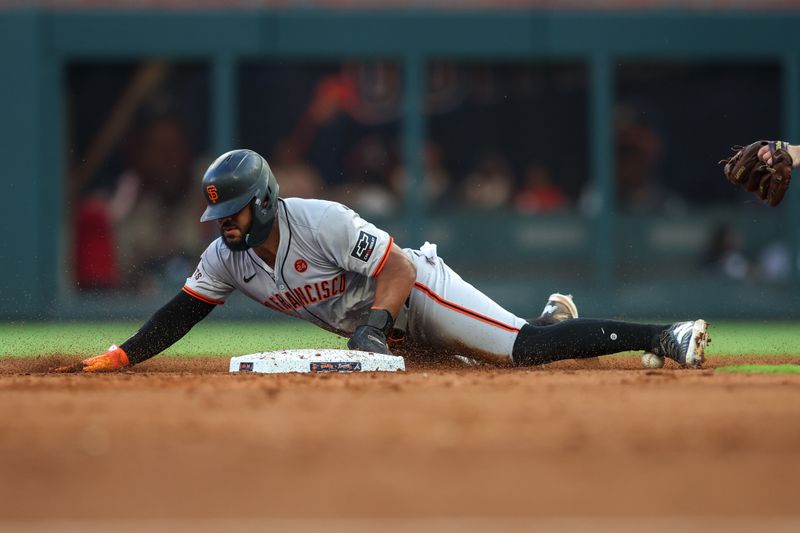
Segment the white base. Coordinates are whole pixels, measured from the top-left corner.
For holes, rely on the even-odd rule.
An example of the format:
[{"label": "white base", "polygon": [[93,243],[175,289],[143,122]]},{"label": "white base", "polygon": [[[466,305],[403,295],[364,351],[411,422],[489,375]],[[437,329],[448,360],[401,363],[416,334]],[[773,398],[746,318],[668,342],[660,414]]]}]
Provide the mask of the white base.
[{"label": "white base", "polygon": [[339,372],[406,371],[403,357],[351,350],[331,349],[295,349],[269,352],[264,352],[232,357],[229,368],[229,372],[256,373],[283,373],[296,372],[300,373]]}]

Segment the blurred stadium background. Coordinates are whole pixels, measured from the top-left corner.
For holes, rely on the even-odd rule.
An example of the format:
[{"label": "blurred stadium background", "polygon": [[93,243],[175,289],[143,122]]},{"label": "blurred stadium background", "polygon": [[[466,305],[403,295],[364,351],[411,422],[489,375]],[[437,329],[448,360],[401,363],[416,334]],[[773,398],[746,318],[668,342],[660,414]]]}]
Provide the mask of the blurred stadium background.
[{"label": "blurred stadium background", "polygon": [[[265,154],[280,181],[282,196],[314,196],[342,201],[391,232],[402,246],[418,247],[426,240],[438,243],[440,253],[460,274],[521,315],[535,314],[550,291],[573,292],[585,315],[624,317],[797,318],[800,187],[794,187],[779,210],[764,207],[725,182],[717,162],[733,144],[763,138],[800,139],[800,2],[691,0],[454,1],[80,0],[0,1],[0,150],[5,230],[0,233],[0,316],[9,319],[142,319],[178,290],[216,230],[197,221],[204,204],[197,183],[216,153],[245,146]],[[236,298],[214,316],[252,319],[267,310]]]}]

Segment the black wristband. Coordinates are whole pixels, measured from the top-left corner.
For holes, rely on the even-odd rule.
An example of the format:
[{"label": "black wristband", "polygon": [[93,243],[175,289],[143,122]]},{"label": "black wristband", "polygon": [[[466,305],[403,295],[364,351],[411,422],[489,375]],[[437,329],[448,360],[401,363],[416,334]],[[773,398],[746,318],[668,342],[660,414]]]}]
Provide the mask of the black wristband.
[{"label": "black wristband", "polygon": [[384,309],[371,309],[366,322],[365,325],[373,327],[382,331],[387,337],[394,327],[394,320],[390,312]]}]

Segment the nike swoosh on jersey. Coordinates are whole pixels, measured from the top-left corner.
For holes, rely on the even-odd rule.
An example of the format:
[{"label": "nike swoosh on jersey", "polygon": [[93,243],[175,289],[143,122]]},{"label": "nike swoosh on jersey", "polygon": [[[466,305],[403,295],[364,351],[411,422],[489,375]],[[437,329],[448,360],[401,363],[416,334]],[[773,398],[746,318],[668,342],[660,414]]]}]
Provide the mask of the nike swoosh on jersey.
[{"label": "nike swoosh on jersey", "polygon": [[249,283],[256,275],[256,273],[255,273],[248,277],[243,277],[243,281],[246,283]]}]

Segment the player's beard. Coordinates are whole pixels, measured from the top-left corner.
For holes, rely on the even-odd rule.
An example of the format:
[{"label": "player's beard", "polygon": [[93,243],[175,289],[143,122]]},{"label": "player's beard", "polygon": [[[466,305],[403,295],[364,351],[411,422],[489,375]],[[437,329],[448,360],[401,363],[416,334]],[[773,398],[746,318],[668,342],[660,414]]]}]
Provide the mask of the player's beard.
[{"label": "player's beard", "polygon": [[240,231],[241,236],[236,241],[232,242],[227,239],[225,235],[225,230],[236,226],[228,226],[224,225],[219,228],[220,234],[224,243],[230,250],[235,251],[246,251],[249,247],[246,243],[246,236],[249,231],[243,231],[237,227]]}]

